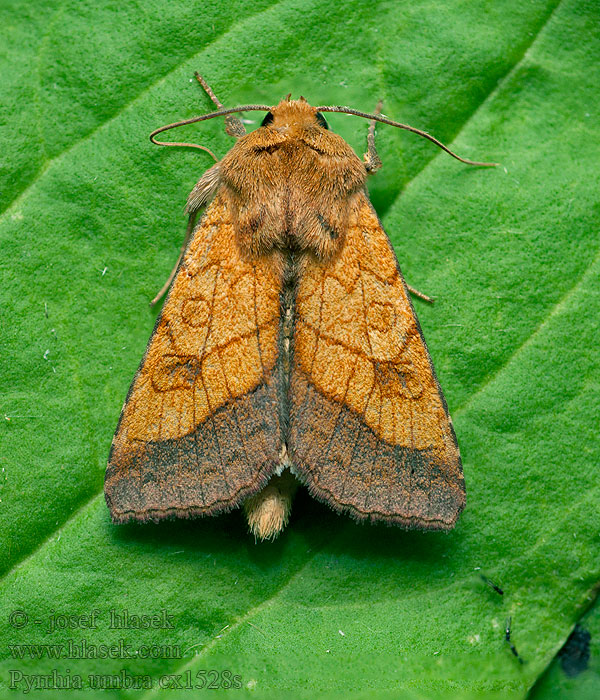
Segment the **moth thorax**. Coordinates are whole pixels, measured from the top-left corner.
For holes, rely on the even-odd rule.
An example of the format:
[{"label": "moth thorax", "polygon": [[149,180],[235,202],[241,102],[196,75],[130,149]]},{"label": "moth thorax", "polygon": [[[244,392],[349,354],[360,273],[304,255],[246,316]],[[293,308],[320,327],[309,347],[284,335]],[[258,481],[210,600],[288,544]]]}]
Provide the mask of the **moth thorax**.
[{"label": "moth thorax", "polygon": [[300,193],[298,197],[276,198],[259,203],[247,202],[233,206],[233,225],[241,250],[254,255],[264,255],[276,250],[288,250],[313,254],[318,260],[329,260],[341,249],[352,215],[355,196],[350,196],[333,204],[323,202],[320,198]]},{"label": "moth thorax", "polygon": [[[273,131],[263,135],[254,132],[233,149],[232,154],[239,147],[239,157],[226,156],[221,167],[222,181],[227,192],[233,217],[233,222],[241,248],[256,254],[264,254],[276,248],[310,252],[320,259],[328,259],[340,249],[351,211],[358,195],[364,191],[366,172],[364,166],[350,148],[336,135],[317,129],[298,129],[298,135],[291,136]],[[242,170],[239,165],[242,155],[248,167]],[[323,131],[321,135],[311,133]]]}]

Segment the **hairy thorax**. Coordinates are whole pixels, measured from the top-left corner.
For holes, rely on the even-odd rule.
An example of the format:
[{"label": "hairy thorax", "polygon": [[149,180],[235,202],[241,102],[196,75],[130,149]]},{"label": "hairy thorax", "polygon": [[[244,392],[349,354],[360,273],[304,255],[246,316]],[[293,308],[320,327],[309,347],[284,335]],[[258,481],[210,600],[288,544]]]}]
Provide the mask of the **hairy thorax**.
[{"label": "hairy thorax", "polygon": [[241,250],[254,255],[262,255],[271,251],[287,251],[311,252],[322,260],[327,259],[341,248],[350,216],[358,194],[364,190],[366,171],[364,165],[351,148],[337,135],[309,125],[283,126],[276,129],[262,129],[242,137],[219,164],[220,189],[232,214],[233,224]]}]

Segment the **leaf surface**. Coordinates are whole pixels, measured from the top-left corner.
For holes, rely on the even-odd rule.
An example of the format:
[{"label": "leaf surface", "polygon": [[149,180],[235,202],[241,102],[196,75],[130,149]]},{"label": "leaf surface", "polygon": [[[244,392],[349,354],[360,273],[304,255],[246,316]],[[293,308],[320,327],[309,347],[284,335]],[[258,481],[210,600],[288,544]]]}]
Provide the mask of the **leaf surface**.
[{"label": "leaf surface", "polygon": [[[10,669],[79,674],[148,674],[156,684],[162,675],[228,670],[242,677],[239,694],[324,691],[382,697],[524,697],[549,664],[594,596],[600,574],[597,319],[600,313],[599,90],[600,37],[597,4],[582,1],[398,3],[306,1],[119,4],[70,2],[5,3],[2,8],[2,161],[0,165],[1,330],[0,613],[0,689],[10,687]],[[119,527],[111,525],[101,490],[108,451],[121,406],[156,319],[147,304],[168,275],[183,236],[185,197],[210,162],[202,153],[152,147],[146,136],[155,127],[210,110],[210,104],[191,79],[195,69],[203,73],[225,105],[276,101],[290,91],[316,104],[346,104],[368,111],[383,97],[385,114],[430,131],[465,157],[501,162],[494,171],[465,167],[413,135],[381,125],[376,131],[384,167],[368,186],[409,283],[437,299],[433,307],[417,302],[417,310],[455,425],[465,467],[468,506],[453,533],[417,533],[352,523],[300,492],[288,530],[276,543],[253,543],[238,512],[208,520]],[[133,658],[77,658],[14,660],[9,644],[70,644],[132,644]],[[135,614],[168,613],[175,629],[110,629],[110,610]],[[203,143],[222,156],[232,143],[216,120],[181,130],[181,139]],[[362,153],[367,123],[344,115],[331,115],[330,125]],[[52,615],[90,615],[97,609],[97,626],[46,630]],[[506,617],[512,616],[512,639],[526,663],[520,666],[503,639]],[[156,691],[128,689],[104,691],[103,697],[151,697]],[[16,609],[28,614],[27,626],[10,626],[8,615]],[[502,598],[480,579],[481,571],[505,589]],[[144,658],[139,646],[160,644],[157,658]]]}]

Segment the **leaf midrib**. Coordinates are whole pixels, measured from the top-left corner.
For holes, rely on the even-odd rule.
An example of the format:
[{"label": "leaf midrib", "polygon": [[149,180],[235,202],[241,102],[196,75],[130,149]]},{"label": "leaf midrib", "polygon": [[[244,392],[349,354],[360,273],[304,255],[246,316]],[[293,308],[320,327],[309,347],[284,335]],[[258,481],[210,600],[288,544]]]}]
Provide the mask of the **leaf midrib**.
[{"label": "leaf midrib", "polygon": [[[318,555],[323,547],[313,550],[314,554],[306,560],[302,566],[294,572],[280,588],[274,591],[272,595],[257,605],[249,609],[234,622],[230,625],[226,632],[219,637],[215,637],[205,644],[200,651],[173,669],[170,673],[182,673],[194,666],[194,662],[203,657],[223,639],[229,636],[251,619],[257,616],[266,608],[271,606],[304,572]],[[531,553],[535,552],[555,534],[562,531],[564,523],[569,521],[572,512],[581,507],[586,502],[596,495],[589,491],[577,501],[572,503],[561,520],[556,522],[550,533],[545,532],[539,536],[535,543],[520,556],[512,560],[513,566],[518,562],[531,557]],[[439,589],[431,589],[415,592],[404,599],[412,601],[425,598],[429,596],[439,597]],[[464,584],[472,573],[470,570],[468,574],[454,578],[451,583],[446,583],[443,589],[445,593]],[[344,606],[345,609],[370,607],[372,603],[360,603]],[[141,698],[148,698],[156,693],[156,688],[145,693]],[[548,662],[540,672],[540,674],[544,673],[547,666],[553,660],[554,656],[550,656]],[[320,610],[327,609],[327,606],[312,606],[311,610]],[[493,575],[499,572],[495,566],[487,570]],[[560,640],[562,646],[569,634],[565,634],[564,639]],[[599,597],[600,591],[596,589],[595,598]],[[532,686],[536,679],[532,679],[531,684]]]},{"label": "leaf midrib", "polygon": [[[281,5],[285,4],[286,0],[275,0],[272,5],[232,23],[229,27],[207,44],[199,51],[191,54],[179,62],[165,74],[158,79],[148,85],[110,117],[100,122],[91,130],[74,141],[53,157],[44,161],[27,185],[0,211],[0,225],[4,222],[12,210],[17,208],[30,191],[44,176],[49,169],[66,157],[69,153],[88,141],[119,118],[124,113],[156,87],[164,83],[170,76],[181,68],[184,64],[203,53],[230,33],[264,13],[268,12]],[[43,43],[56,19],[63,9],[62,5],[56,11],[53,19],[42,38],[37,53],[41,53]],[[39,131],[41,127],[39,120],[37,126]],[[42,141],[44,147],[46,142]]]}]

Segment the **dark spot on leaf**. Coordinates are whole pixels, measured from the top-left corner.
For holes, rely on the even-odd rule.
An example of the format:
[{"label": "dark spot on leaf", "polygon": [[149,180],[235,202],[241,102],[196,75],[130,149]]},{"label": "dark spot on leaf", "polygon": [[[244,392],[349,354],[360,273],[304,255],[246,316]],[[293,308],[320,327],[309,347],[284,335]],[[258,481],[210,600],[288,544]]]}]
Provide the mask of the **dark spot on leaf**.
[{"label": "dark spot on leaf", "polygon": [[564,645],[558,654],[563,672],[568,676],[573,677],[578,675],[587,669],[590,656],[590,649],[591,633],[587,630],[577,624]]}]

